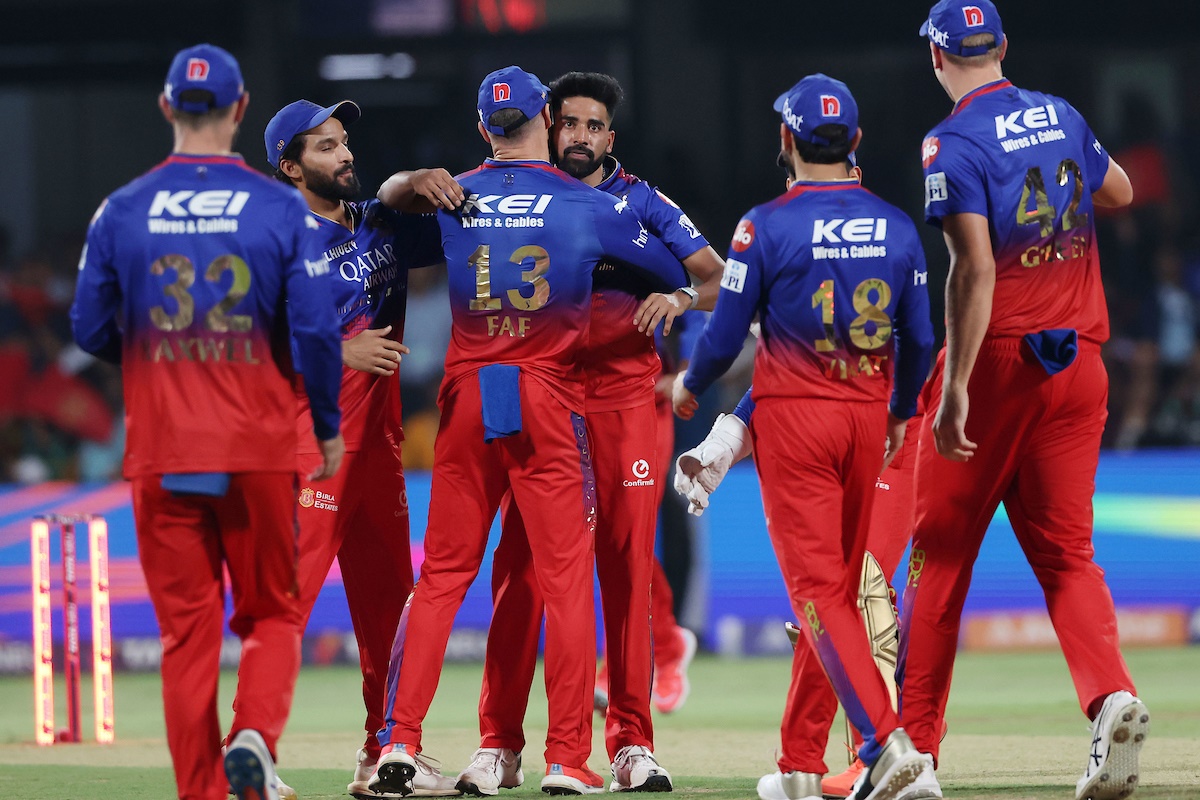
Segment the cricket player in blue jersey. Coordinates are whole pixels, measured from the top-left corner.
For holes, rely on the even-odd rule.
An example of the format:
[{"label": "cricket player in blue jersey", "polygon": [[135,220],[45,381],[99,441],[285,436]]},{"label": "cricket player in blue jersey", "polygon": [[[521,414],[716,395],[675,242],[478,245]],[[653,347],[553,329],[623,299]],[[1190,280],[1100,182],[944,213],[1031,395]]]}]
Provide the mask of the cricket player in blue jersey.
[{"label": "cricket player in blue jersey", "polygon": [[1105,424],[1108,380],[1099,350],[1110,334],[1094,222],[1096,206],[1124,206],[1132,200],[1131,183],[1078,112],[1062,98],[1018,88],[1004,78],[1001,66],[1008,44],[991,0],[941,0],[919,31],[927,39],[935,75],[955,105],[949,116],[930,131],[922,147],[926,221],[942,229],[951,260],[946,293],[947,340],[934,369],[918,461],[916,522],[902,631],[903,720],[918,748],[936,757],[958,639],[959,623],[975,560],[985,532],[1001,502],[1044,593],[1083,711],[1093,723],[1088,764],[1076,787],[1078,800],[1115,800],[1131,794],[1138,781],[1138,757],[1150,720],[1121,654],[1112,597],[1092,556],[1092,500],[1101,435]]},{"label": "cricket player in blue jersey", "polygon": [[688,282],[681,264],[618,199],[585,185],[549,164],[549,90],[533,75],[512,66],[487,75],[478,91],[479,130],[494,152],[481,167],[457,178],[467,198],[459,209],[438,212],[449,275],[453,331],[439,402],[442,415],[437,439],[424,564],[409,609],[404,613],[390,669],[387,723],[379,735],[384,749],[370,788],[408,794],[421,746],[422,723],[436,690],[447,640],[458,608],[483,559],[488,529],[506,492],[511,491],[526,524],[536,576],[546,611],[546,677],[549,712],[543,790],[557,795],[603,792],[604,780],[589,768],[595,659],[593,594],[595,489],[584,421],[584,378],[578,357],[587,340],[593,271],[602,259],[640,271],[655,291],[671,292]]},{"label": "cricket player in blue jersey", "polygon": [[750,426],[769,533],[806,641],[795,648],[792,680],[783,721],[779,771],[762,777],[757,787],[761,800],[806,800],[820,797],[829,720],[838,699],[865,740],[858,753],[865,767],[852,789],[855,800],[892,800],[920,776],[929,763],[900,726],[886,685],[874,662],[855,601],[869,528],[875,485],[886,456],[899,450],[927,373],[933,339],[923,251],[913,223],[903,212],[864,189],[846,170],[845,161],[861,140],[856,102],[844,83],[819,74],[804,78],[775,101],[781,116],[781,145],[797,175],[788,193],[745,214],[734,233],[717,304],[673,397],[677,413],[691,414],[697,396],[727,370],[739,353],[755,314],[760,317]]},{"label": "cricket player in blue jersey", "polygon": [[[342,382],[339,398],[347,453],[338,477],[319,486],[304,480],[316,455],[309,441],[310,417],[301,384],[297,386],[298,469],[302,477],[298,498],[300,595],[306,624],[333,562],[337,558],[358,648],[366,710],[365,741],[357,754],[354,777],[346,789],[354,797],[376,797],[366,788],[381,749],[374,734],[382,727],[388,663],[394,634],[413,582],[406,487],[400,453],[402,439],[399,372],[404,325],[408,269],[442,263],[440,231],[433,215],[400,215],[374,199],[359,201],[360,186],[347,128],[360,118],[359,105],[347,100],[325,107],[300,99],[278,110],[264,131],[266,159],[280,182],[296,187],[307,203],[312,227],[330,271],[330,289],[340,317]],[[441,775],[435,761],[422,758],[413,782],[416,796],[456,796],[455,781]],[[278,788],[284,800],[296,794],[281,781]]]},{"label": "cricket player in blue jersey", "polygon": [[[299,195],[251,169],[230,149],[248,103],[239,66],[230,53],[206,43],[180,51],[172,62],[158,105],[175,132],[175,149],[165,162],[109,196],[92,219],[71,314],[75,339],[84,350],[121,363],[128,428],[124,473],[132,481],[139,554],[161,632],[163,696],[168,739],[180,799],[224,800],[228,787],[242,799],[278,800],[273,757],[290,708],[299,665],[303,612],[296,591],[296,402],[288,338],[305,364],[308,405],[304,428],[313,450],[308,480],[324,481],[334,476],[344,451],[338,404],[340,348],[327,264],[311,231],[316,227]],[[217,688],[223,629],[226,568],[233,588],[231,628],[243,642],[229,746],[222,760]]]}]

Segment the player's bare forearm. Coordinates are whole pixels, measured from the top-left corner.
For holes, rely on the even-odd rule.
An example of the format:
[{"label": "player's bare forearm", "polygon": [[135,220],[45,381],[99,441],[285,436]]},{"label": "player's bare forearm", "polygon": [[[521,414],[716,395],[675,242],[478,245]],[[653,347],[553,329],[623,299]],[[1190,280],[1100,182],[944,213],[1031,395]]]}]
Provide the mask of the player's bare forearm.
[{"label": "player's bare forearm", "polygon": [[950,267],[946,290],[947,349],[941,401],[933,426],[935,445],[941,455],[951,460],[966,461],[973,455],[977,445],[968,439],[965,432],[969,409],[968,384],[990,320],[995,282],[995,267],[987,219],[978,214],[954,214],[943,219],[943,229],[950,255]]},{"label": "player's bare forearm", "polygon": [[954,214],[944,218],[943,229],[950,255],[950,266],[946,289],[947,349],[944,384],[965,390],[990,321],[995,282],[995,265],[986,217],[975,214]]},{"label": "player's bare forearm", "polygon": [[715,306],[719,292],[724,263],[712,247],[708,246],[699,250],[686,258],[682,262],[688,273],[701,281],[693,287],[699,295],[696,307],[698,310],[711,311]]},{"label": "player's bare forearm", "polygon": [[446,170],[439,168],[396,172],[380,186],[377,196],[382,203],[392,209],[407,213],[428,213],[440,208],[449,209],[459,208],[465,197],[462,188]]}]

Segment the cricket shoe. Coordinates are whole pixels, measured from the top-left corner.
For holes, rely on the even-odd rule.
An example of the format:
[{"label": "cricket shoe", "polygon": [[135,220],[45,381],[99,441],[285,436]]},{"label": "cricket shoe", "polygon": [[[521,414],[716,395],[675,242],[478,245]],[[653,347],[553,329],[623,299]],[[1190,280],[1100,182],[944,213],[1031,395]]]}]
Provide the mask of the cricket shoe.
[{"label": "cricket shoe", "polygon": [[375,769],[367,783],[368,790],[375,795],[393,794],[406,797],[414,793],[413,779],[417,771],[416,756],[419,752],[417,746],[400,743],[386,746],[376,764]]},{"label": "cricket shoe", "polygon": [[826,776],[821,781],[821,794],[828,798],[846,798],[852,793],[854,785],[865,768],[864,763],[856,756],[854,760],[841,774]]},{"label": "cricket shoe", "polygon": [[681,641],[681,651],[679,656],[668,660],[660,665],[656,665],[652,689],[652,700],[659,713],[669,714],[681,708],[687,699],[690,689],[687,671],[697,649],[697,640],[693,631],[678,625],[675,630]]},{"label": "cricket shoe", "polygon": [[1108,695],[1092,725],[1092,743],[1088,762],[1083,776],[1077,783],[1076,800],[1120,800],[1131,795],[1138,786],[1139,776],[1139,752],[1149,731],[1150,716],[1145,704],[1128,691],[1119,691]]},{"label": "cricket shoe", "polygon": [[850,797],[854,800],[897,800],[905,796],[910,786],[918,780],[926,767],[932,767],[932,757],[918,751],[902,728],[897,728],[889,736],[880,755],[873,764],[863,770],[855,784]]},{"label": "cricket shoe", "polygon": [[[280,800],[297,800],[298,796],[296,790],[285,783],[281,777],[276,772],[275,779],[275,784]],[[231,785],[227,785],[227,794],[232,795],[236,794]],[[224,758],[227,748],[222,745],[222,758]]]},{"label": "cricket shoe", "polygon": [[609,702],[607,665],[604,661],[597,672],[595,681],[593,697],[593,707],[595,712],[601,714],[606,714]]},{"label": "cricket shoe", "polygon": [[547,763],[545,776],[540,783],[542,791],[551,795],[574,795],[600,793],[604,792],[604,781],[602,777],[593,771],[585,764],[578,768],[556,763]]},{"label": "cricket shoe", "polygon": [[[459,795],[455,780],[440,773],[440,764],[435,760],[420,753],[415,758],[417,769],[412,781],[413,791],[411,796],[420,797],[442,797]],[[370,756],[364,748],[360,748],[357,755],[357,761],[353,780],[347,787],[347,793],[359,800],[376,800],[380,798],[390,799],[404,797],[398,793],[375,794],[369,787],[369,781],[376,768],[378,759]]]},{"label": "cricket shoe", "polygon": [[273,759],[263,737],[257,731],[245,729],[237,733],[227,747],[224,756],[224,768],[231,792],[241,800],[279,800],[280,796],[277,786]]},{"label": "cricket shoe", "polygon": [[898,796],[897,800],[937,800],[943,797],[942,791],[931,762],[922,771],[916,780],[911,784]]},{"label": "cricket shoe", "polygon": [[653,754],[648,748],[638,745],[628,745],[619,750],[611,766],[613,780],[609,787],[609,792],[672,792],[673,786],[669,773],[659,765]]},{"label": "cricket shoe", "polygon": [[757,786],[757,793],[760,800],[821,800],[821,776],[815,773],[793,772],[783,773],[779,771],[760,777]]},{"label": "cricket shoe", "polygon": [[475,752],[472,762],[458,776],[456,784],[457,790],[467,795],[482,796],[496,796],[501,788],[517,788],[523,784],[522,755],[507,748],[480,748]]}]

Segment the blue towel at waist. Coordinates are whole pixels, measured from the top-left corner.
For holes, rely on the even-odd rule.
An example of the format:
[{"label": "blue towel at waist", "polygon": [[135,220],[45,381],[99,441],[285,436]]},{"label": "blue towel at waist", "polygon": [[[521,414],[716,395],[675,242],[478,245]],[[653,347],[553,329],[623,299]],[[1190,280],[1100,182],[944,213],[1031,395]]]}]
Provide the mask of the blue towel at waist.
[{"label": "blue towel at waist", "polygon": [[495,439],[516,435],[522,432],[522,422],[520,388],[520,368],[515,365],[494,364],[481,368],[478,373],[482,403],[482,413],[484,428],[484,439],[488,444]]},{"label": "blue towel at waist", "polygon": [[1023,339],[1048,375],[1052,376],[1062,371],[1072,364],[1078,353],[1078,340],[1077,331],[1073,329],[1052,329],[1024,335]]},{"label": "blue towel at waist", "polygon": [[163,475],[161,481],[162,488],[175,494],[186,494],[222,497],[227,493],[230,483],[231,473],[176,473]]}]

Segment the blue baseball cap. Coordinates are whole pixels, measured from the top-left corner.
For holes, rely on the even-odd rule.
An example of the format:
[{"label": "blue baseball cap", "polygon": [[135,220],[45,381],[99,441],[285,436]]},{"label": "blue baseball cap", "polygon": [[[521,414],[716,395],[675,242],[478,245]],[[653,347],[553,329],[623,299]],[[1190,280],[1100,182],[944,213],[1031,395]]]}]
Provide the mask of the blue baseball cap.
[{"label": "blue baseball cap", "polygon": [[[210,44],[200,44],[180,51],[175,55],[167,74],[164,86],[164,95],[171,106],[189,113],[202,114],[217,108],[224,108],[236,102],[244,93],[243,78],[237,61],[228,51]],[[181,95],[190,90],[204,90],[212,95],[211,101],[182,100]]]},{"label": "blue baseball cap", "polygon": [[478,111],[481,123],[488,132],[502,137],[513,131],[512,125],[507,132],[503,127],[490,125],[488,121],[492,114],[500,110],[512,108],[521,111],[527,119],[534,119],[547,103],[550,90],[533,73],[527,72],[516,66],[510,66],[491,73],[484,78],[480,86],[478,96]]},{"label": "blue baseball cap", "polygon": [[[958,56],[969,57],[982,55],[1002,43],[1004,39],[999,13],[991,0],[941,0],[930,9],[928,18],[919,30],[919,35],[927,38],[941,49]],[[994,44],[963,47],[963,40],[969,37],[990,32],[994,38]]]},{"label": "blue baseball cap", "polygon": [[805,77],[775,100],[774,109],[780,112],[784,121],[795,136],[807,142],[820,146],[829,146],[832,141],[814,133],[815,129],[826,124],[844,125],[847,130],[847,140],[853,139],[858,129],[858,110],[856,102],[845,83],[820,73]]},{"label": "blue baseball cap", "polygon": [[278,168],[281,155],[295,136],[319,126],[331,117],[339,120],[345,125],[355,122],[361,117],[360,107],[352,101],[344,100],[327,107],[323,107],[308,100],[298,100],[280,109],[267,124],[264,135],[265,146],[267,158],[272,167]]}]

